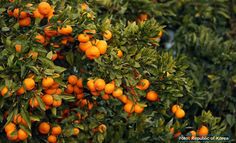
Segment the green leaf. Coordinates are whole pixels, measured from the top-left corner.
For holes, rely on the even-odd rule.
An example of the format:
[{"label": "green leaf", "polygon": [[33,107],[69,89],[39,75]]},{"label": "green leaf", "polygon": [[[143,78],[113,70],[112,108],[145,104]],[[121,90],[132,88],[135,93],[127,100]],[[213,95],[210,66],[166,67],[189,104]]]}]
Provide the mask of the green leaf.
[{"label": "green leaf", "polygon": [[74,56],[72,51],[68,52],[67,51],[66,58],[67,62],[71,65],[75,64],[74,63]]},{"label": "green leaf", "polygon": [[14,55],[10,55],[7,62],[7,64],[10,68],[12,66],[13,62],[15,56]]},{"label": "green leaf", "polygon": [[31,124],[29,112],[23,107],[22,109],[21,107],[21,113],[20,114],[22,117],[26,122],[29,128],[31,129]]},{"label": "green leaf", "polygon": [[39,106],[44,112],[46,110],[45,105],[42,100],[39,96],[35,96],[39,104]]},{"label": "green leaf", "polygon": [[227,114],[226,116],[226,120],[230,126],[231,128],[235,123],[235,116],[231,115],[232,114]]},{"label": "green leaf", "polygon": [[48,59],[52,59],[53,53],[51,50],[46,56]]},{"label": "green leaf", "polygon": [[4,32],[6,32],[10,30],[10,28],[8,27],[2,27],[1,31],[2,30]]}]

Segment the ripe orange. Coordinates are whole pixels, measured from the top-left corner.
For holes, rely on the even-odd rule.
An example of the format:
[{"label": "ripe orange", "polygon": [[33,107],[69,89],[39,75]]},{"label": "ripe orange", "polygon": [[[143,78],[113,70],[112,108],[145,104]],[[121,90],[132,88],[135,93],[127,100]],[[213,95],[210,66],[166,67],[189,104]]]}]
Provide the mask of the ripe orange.
[{"label": "ripe orange", "polygon": [[84,43],[89,41],[90,39],[88,35],[86,34],[79,34],[77,38],[79,42]]},{"label": "ripe orange", "polygon": [[29,101],[29,105],[33,108],[35,108],[39,106],[39,104],[36,98],[37,97],[32,97]]},{"label": "ripe orange", "polygon": [[176,112],[180,107],[180,106],[176,104],[174,105],[173,105],[171,109],[172,113],[176,113]]},{"label": "ripe orange", "polygon": [[90,80],[87,82],[87,86],[90,91],[96,91],[95,84],[94,85],[94,80]]},{"label": "ripe orange", "polygon": [[15,130],[16,130],[16,125],[14,123],[10,122],[10,123],[6,125],[4,129],[6,133],[11,132]]},{"label": "ripe orange", "polygon": [[100,92],[96,91],[91,91],[91,94],[94,96],[99,96],[100,94]]},{"label": "ripe orange", "polygon": [[8,91],[8,87],[6,86],[2,88],[1,91],[1,95],[4,96],[6,95]]},{"label": "ripe orange", "polygon": [[154,91],[150,90],[152,91],[149,91],[146,95],[146,99],[150,101],[157,101],[158,99],[158,94]]},{"label": "ripe orange", "polygon": [[192,130],[191,132],[190,130],[191,137],[190,138],[191,140],[195,138],[197,133],[195,132],[197,131]]},{"label": "ripe orange", "polygon": [[18,18],[23,19],[27,17],[28,15],[26,12],[22,11],[20,12],[19,8],[17,8],[13,10],[13,16],[16,18],[20,17]]},{"label": "ripe orange", "polygon": [[53,89],[52,88],[48,89],[44,90],[44,91],[46,94],[50,94],[51,95],[56,94],[57,89]]},{"label": "ripe orange", "polygon": [[140,89],[141,90],[145,90],[149,88],[150,84],[150,83],[147,79],[143,79],[137,84],[136,88]]},{"label": "ripe orange", "polygon": [[20,114],[18,114],[14,116],[13,121],[15,124],[18,124],[22,122],[22,118]]},{"label": "ripe orange", "polygon": [[54,79],[50,77],[46,77],[42,79],[42,85],[44,88],[48,88],[54,84]]},{"label": "ripe orange", "polygon": [[106,84],[104,80],[102,79],[96,79],[94,83],[96,90],[99,90],[100,91],[104,89]]},{"label": "ripe orange", "polygon": [[135,104],[134,108],[134,112],[137,113],[142,113],[144,111],[144,107],[142,107],[138,104]]},{"label": "ripe orange", "polygon": [[123,52],[120,50],[118,50],[117,55],[120,59],[123,55]]},{"label": "ripe orange", "polygon": [[110,40],[112,38],[112,34],[111,31],[107,30],[103,33],[103,38],[106,40]]},{"label": "ripe orange", "polygon": [[88,109],[91,110],[92,110],[93,106],[93,103],[92,102],[88,102]]},{"label": "ripe orange", "polygon": [[27,139],[28,138],[28,134],[26,133],[27,132],[22,129],[19,129],[17,133],[18,137],[19,140],[23,141]]},{"label": "ripe orange", "polygon": [[20,53],[22,49],[22,46],[20,44],[16,44],[15,47],[16,52]]},{"label": "ripe orange", "polygon": [[88,49],[92,47],[92,43],[89,41],[88,42],[82,43],[79,44],[79,48],[84,52]]},{"label": "ripe orange", "polygon": [[174,134],[174,128],[172,126],[170,129],[170,133],[173,134]]},{"label": "ripe orange", "polygon": [[83,98],[84,97],[84,93],[79,93],[81,94],[76,94],[76,96],[78,100]]},{"label": "ripe orange", "polygon": [[50,12],[48,12],[50,13],[44,16],[48,18],[48,23],[49,21],[54,15],[54,9],[52,8]]},{"label": "ripe orange", "polygon": [[107,100],[111,99],[109,98],[111,97],[107,94],[103,94],[105,95],[102,95],[102,99]]},{"label": "ripe orange", "polygon": [[128,97],[126,95],[122,95],[117,97],[122,103],[126,104],[128,100]]},{"label": "ripe orange", "polygon": [[75,136],[79,134],[80,130],[77,128],[73,128],[73,135],[75,135]]},{"label": "ripe orange", "polygon": [[197,134],[199,137],[206,136],[207,136],[209,131],[207,127],[203,125],[198,129]]},{"label": "ripe orange", "polygon": [[105,93],[110,94],[114,91],[115,87],[115,85],[110,83],[109,83],[105,85]]},{"label": "ripe orange", "polygon": [[57,59],[58,56],[55,52],[52,56],[51,60],[54,61]]},{"label": "ripe orange", "polygon": [[34,12],[33,10],[33,14],[34,18],[38,18],[43,19],[44,17],[45,16],[41,14],[38,10],[37,8]]},{"label": "ripe orange", "polygon": [[124,111],[128,113],[133,113],[134,111],[134,104],[132,103],[126,103],[124,106]]},{"label": "ripe orange", "polygon": [[38,56],[38,52],[31,51],[28,53],[29,57],[32,57],[32,59],[36,60]]},{"label": "ripe orange", "polygon": [[100,56],[100,52],[98,48],[95,46],[91,46],[93,47],[88,48],[85,52],[87,58],[92,60],[93,59],[98,58]]},{"label": "ripe orange", "polygon": [[57,89],[56,92],[57,95],[59,95],[63,92],[62,91],[61,89]]},{"label": "ripe orange", "polygon": [[98,126],[98,130],[101,134],[102,133],[106,132],[107,128],[106,125],[102,124]]},{"label": "ripe orange", "polygon": [[38,11],[41,13],[39,14],[46,15],[50,13],[52,9],[49,3],[45,2],[40,2],[42,3],[39,3],[38,7]]},{"label": "ripe orange", "polygon": [[66,89],[65,92],[69,94],[73,93],[74,89],[72,85],[70,84],[68,84]]},{"label": "ripe orange", "polygon": [[21,95],[25,93],[25,89],[24,86],[21,86],[16,92],[17,95]]},{"label": "ripe orange", "polygon": [[174,138],[177,138],[182,134],[179,130],[178,132],[174,134]]},{"label": "ripe orange", "polygon": [[71,85],[75,85],[76,84],[78,80],[77,76],[73,75],[71,75],[68,77],[68,81]]},{"label": "ripe orange", "polygon": [[66,25],[66,27],[58,28],[58,33],[65,35],[67,35],[71,34],[73,30],[71,26],[70,25]]},{"label": "ripe orange", "polygon": [[[17,132],[18,131],[14,130],[10,132],[5,133],[7,134],[7,136],[8,140],[12,141],[16,141],[18,138]],[[13,132],[14,132],[14,133],[13,134]]]},{"label": "ripe orange", "polygon": [[47,139],[49,143],[56,143],[57,141],[57,137],[53,135],[49,135]]},{"label": "ripe orange", "polygon": [[29,17],[25,17],[27,18],[21,19],[19,21],[19,26],[21,27],[30,26],[31,22],[31,18]]},{"label": "ripe orange", "polygon": [[56,136],[60,134],[61,134],[62,130],[60,126],[59,125],[52,127],[51,135],[52,133],[52,135],[56,135]]},{"label": "ripe orange", "polygon": [[37,34],[35,38],[36,40],[36,42],[43,44],[45,43],[45,39],[43,35],[39,34]]},{"label": "ripe orange", "polygon": [[96,45],[97,49],[98,48],[100,52],[100,54],[105,54],[107,50],[107,42],[103,40],[99,40]]},{"label": "ripe orange", "polygon": [[116,88],[118,89],[115,89],[112,93],[113,96],[117,98],[118,97],[123,95],[123,90],[120,88]]},{"label": "ripe orange", "polygon": [[74,93],[79,94],[83,93],[83,89],[81,89],[77,86],[74,86],[73,89]]},{"label": "ripe orange", "polygon": [[40,123],[40,124],[38,128],[39,132],[42,134],[48,134],[50,130],[50,126],[48,122],[44,122]]},{"label": "ripe orange", "polygon": [[96,30],[92,30],[86,29],[82,32],[88,35],[90,37],[88,38],[93,38],[93,35],[96,34]]},{"label": "ripe orange", "polygon": [[182,109],[180,108],[179,107],[175,113],[175,117],[179,119],[183,118],[185,115],[185,111]]},{"label": "ripe orange", "polygon": [[60,86],[59,83],[58,83],[54,81],[53,85],[49,88],[56,89]]},{"label": "ripe orange", "polygon": [[141,22],[145,21],[149,18],[148,17],[147,13],[142,13],[138,16],[138,20]]},{"label": "ripe orange", "polygon": [[88,10],[89,7],[88,6],[86,3],[82,3],[81,6],[81,8],[84,12],[84,10]]},{"label": "ripe orange", "polygon": [[29,91],[33,89],[34,89],[35,85],[35,81],[31,78],[26,78],[23,82],[25,89]]},{"label": "ripe orange", "polygon": [[62,100],[53,100],[53,105],[52,103],[53,107],[58,107],[62,105]]},{"label": "ripe orange", "polygon": [[76,84],[76,86],[80,87],[78,88],[83,88],[83,79],[81,78],[79,78]]},{"label": "ripe orange", "polygon": [[42,97],[42,99],[46,106],[47,105],[49,106],[53,104],[53,99],[52,95],[46,94]]},{"label": "ripe orange", "polygon": [[44,32],[46,36],[51,37],[56,36],[57,35],[57,31],[51,28],[53,27],[50,26],[48,26],[44,28]]}]

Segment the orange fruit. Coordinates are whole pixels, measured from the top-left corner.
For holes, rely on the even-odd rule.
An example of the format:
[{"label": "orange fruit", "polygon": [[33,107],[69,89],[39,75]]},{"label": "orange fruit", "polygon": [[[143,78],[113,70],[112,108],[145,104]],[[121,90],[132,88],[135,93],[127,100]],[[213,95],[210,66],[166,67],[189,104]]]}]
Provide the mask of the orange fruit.
[{"label": "orange fruit", "polygon": [[34,89],[35,85],[35,81],[31,78],[26,78],[23,82],[25,89],[29,91],[33,89]]},{"label": "orange fruit", "polygon": [[146,95],[146,99],[150,101],[157,101],[158,99],[158,94],[154,91],[150,90],[152,91],[149,91]]},{"label": "orange fruit", "polygon": [[53,27],[50,26],[48,26],[44,28],[44,32],[46,36],[51,37],[56,36],[57,35],[57,31],[51,28]]},{"label": "orange fruit", "polygon": [[34,18],[38,18],[43,19],[44,17],[45,16],[41,14],[38,10],[37,8],[34,12],[33,10],[33,14]]},{"label": "orange fruit", "polygon": [[99,57],[100,56],[100,52],[98,48],[95,46],[91,46],[93,47],[88,48],[85,52],[87,58],[91,60]]},{"label": "orange fruit", "polygon": [[58,83],[54,81],[53,85],[49,88],[56,89],[59,87],[59,83]]},{"label": "orange fruit", "polygon": [[2,88],[1,91],[1,95],[4,96],[6,95],[8,91],[8,87],[6,86]]},{"label": "orange fruit", "polygon": [[46,77],[42,79],[42,87],[47,88],[48,88],[54,84],[54,79],[50,77]]},{"label": "orange fruit", "polygon": [[40,106],[39,105],[38,101],[37,101],[36,97],[32,97],[29,101],[29,105],[33,108]]},{"label": "orange fruit", "polygon": [[93,103],[89,102],[88,103],[88,109],[91,110],[92,110],[93,106]]},{"label": "orange fruit", "polygon": [[16,44],[15,47],[16,52],[20,53],[22,49],[22,46],[20,44]]},{"label": "orange fruit", "polygon": [[145,90],[149,88],[150,84],[150,83],[147,79],[143,79],[138,83],[139,84],[135,87],[141,90]]},{"label": "orange fruit", "polygon": [[57,89],[56,92],[57,95],[59,95],[63,92],[62,91],[61,89]]},{"label": "orange fruit", "polygon": [[62,100],[53,100],[53,105],[52,103],[53,107],[58,107],[62,105]]},{"label": "orange fruit", "polygon": [[177,105],[173,105],[171,109],[172,113],[176,113],[176,112],[180,107],[180,106],[176,104]]},{"label": "orange fruit", "polygon": [[89,41],[90,39],[88,35],[86,34],[79,34],[77,38],[79,42],[84,43]]},{"label": "orange fruit", "polygon": [[99,90],[100,91],[104,89],[106,84],[104,80],[102,79],[96,79],[94,83],[96,90]]},{"label": "orange fruit", "polygon": [[[18,131],[14,130],[10,132],[5,133],[7,134],[7,136],[8,140],[12,141],[16,141],[18,138],[17,132]],[[13,132],[14,132],[14,133],[13,134]]]},{"label": "orange fruit", "polygon": [[170,133],[173,134],[174,134],[174,128],[172,126],[170,129]]},{"label": "orange fruit", "polygon": [[71,34],[73,30],[71,26],[70,25],[66,25],[66,27],[65,27],[60,28],[59,26],[58,31],[58,33],[65,35],[67,35]]},{"label": "orange fruit", "polygon": [[77,99],[82,99],[84,97],[84,93],[79,93],[81,94],[76,94]]},{"label": "orange fruit", "polygon": [[122,103],[126,104],[128,101],[128,97],[126,95],[122,95],[117,97]]},{"label": "orange fruit", "polygon": [[197,132],[193,130],[191,131],[190,132],[191,136],[190,137],[191,140],[195,138],[197,133],[195,133]]},{"label": "orange fruit", "polygon": [[18,124],[22,122],[22,118],[20,114],[18,114],[14,116],[13,121],[15,124]]},{"label": "orange fruit", "polygon": [[6,125],[4,129],[6,133],[11,132],[15,130],[16,130],[16,125],[14,123],[10,122],[10,123]]},{"label": "orange fruit", "polygon": [[13,11],[8,9],[7,12],[10,17],[13,16]]},{"label": "orange fruit", "polygon": [[38,128],[39,132],[42,134],[48,134],[50,130],[50,126],[48,122],[41,122]]},{"label": "orange fruit", "polygon": [[51,60],[54,61],[57,59],[58,56],[55,52],[52,56]]},{"label": "orange fruit", "polygon": [[123,55],[123,52],[120,50],[118,50],[117,55],[120,59]]},{"label": "orange fruit", "polygon": [[83,93],[83,89],[78,88],[80,87],[74,86],[73,89],[74,93],[79,94]]},{"label": "orange fruit", "polygon": [[78,88],[83,88],[83,79],[81,78],[80,77],[77,81],[76,86],[80,87]]},{"label": "orange fruit", "polygon": [[90,37],[88,38],[93,38],[93,35],[96,34],[96,30],[92,30],[86,29],[82,32],[88,35]]},{"label": "orange fruit", "polygon": [[27,17],[28,15],[26,12],[22,11],[20,12],[19,8],[17,8],[13,10],[13,16],[16,18],[20,17],[18,18],[23,19]]},{"label": "orange fruit", "polygon": [[78,80],[77,76],[73,75],[70,75],[68,78],[68,83],[72,84],[70,85],[75,85],[76,84]]},{"label": "orange fruit", "polygon": [[103,33],[103,38],[106,40],[110,40],[112,38],[112,34],[111,31],[107,30]]},{"label": "orange fruit", "polygon": [[99,96],[100,94],[100,92],[96,91],[91,91],[91,94],[94,96]]},{"label": "orange fruit", "polygon": [[109,83],[105,85],[105,93],[110,94],[114,91],[115,87],[115,85],[110,83]]},{"label": "orange fruit", "polygon": [[22,129],[19,129],[17,133],[18,137],[19,140],[23,141],[27,139],[28,138],[28,134],[26,133],[27,132]]},{"label": "orange fruit", "polygon": [[20,124],[25,125],[23,126],[27,126],[27,122],[26,121],[22,116]]},{"label": "orange fruit", "polygon": [[90,91],[96,91],[95,84],[94,85],[94,80],[90,80],[87,82],[87,86]]},{"label": "orange fruit", "polygon": [[182,109],[180,108],[179,107],[175,113],[175,117],[179,119],[183,118],[185,115],[185,111]]},{"label": "orange fruit", "polygon": [[21,87],[16,91],[17,93],[17,95],[21,95],[25,93],[25,90],[23,86]]},{"label": "orange fruit", "polygon": [[62,38],[61,43],[61,44],[66,45],[67,45],[68,41],[68,39],[66,38]]},{"label": "orange fruit", "polygon": [[89,40],[88,42],[82,43],[79,44],[79,49],[83,51],[84,52],[88,49],[92,47],[92,44]]},{"label": "orange fruit", "polygon": [[79,134],[80,130],[77,128],[73,128],[73,135],[75,135],[75,136]]},{"label": "orange fruit", "polygon": [[88,10],[89,7],[88,6],[86,3],[82,3],[81,5],[81,9],[84,10]]},{"label": "orange fruit", "polygon": [[29,17],[25,17],[27,18],[21,19],[19,21],[19,26],[21,27],[30,26],[31,22],[31,18]]},{"label": "orange fruit", "polygon": [[38,11],[41,13],[39,14],[46,15],[50,13],[52,9],[49,3],[45,2],[40,2],[42,3],[39,3],[38,7]]},{"label": "orange fruit", "polygon": [[65,92],[69,94],[72,94],[74,90],[74,87],[70,84],[68,84],[66,89]]},{"label": "orange fruit", "polygon": [[57,89],[50,89],[52,88],[48,89],[47,89],[43,91],[47,94],[51,94],[50,95],[56,94]]},{"label": "orange fruit", "polygon": [[96,46],[99,50],[101,55],[102,54],[105,54],[107,50],[107,42],[103,40],[99,40],[96,44]]},{"label": "orange fruit", "polygon": [[197,134],[199,137],[206,136],[207,136],[209,131],[207,127],[203,125],[198,129]]},{"label": "orange fruit", "polygon": [[36,40],[36,42],[43,44],[45,43],[45,39],[43,35],[39,34],[37,34],[35,38]]},{"label": "orange fruit", "polygon": [[98,126],[98,130],[101,134],[102,133],[106,132],[107,128],[106,125],[102,124]]},{"label": "orange fruit", "polygon": [[124,106],[124,111],[128,113],[133,113],[134,111],[134,104],[132,103],[126,103]]},{"label": "orange fruit", "polygon": [[142,113],[144,111],[144,107],[140,106],[139,104],[135,104],[134,108],[134,112],[137,113]]},{"label": "orange fruit", "polygon": [[57,141],[57,137],[53,135],[49,135],[47,139],[49,143],[56,143]]},{"label": "orange fruit", "polygon": [[102,99],[107,100],[111,99],[109,98],[111,97],[107,94],[103,94],[105,95],[102,95]]},{"label": "orange fruit", "polygon": [[123,95],[123,90],[120,88],[116,88],[118,89],[115,89],[112,93],[113,96],[117,98],[118,97]]},{"label": "orange fruit", "polygon": [[179,130],[178,132],[174,134],[174,138],[177,138],[182,134]]},{"label": "orange fruit", "polygon": [[48,12],[50,13],[44,16],[48,18],[48,23],[49,21],[54,15],[54,9],[52,8],[50,12]]},{"label": "orange fruit", "polygon": [[38,52],[31,51],[28,53],[29,57],[33,57],[31,58],[35,60],[36,58],[37,60],[38,54]]},{"label": "orange fruit", "polygon": [[46,94],[42,97],[42,99],[46,106],[47,105],[49,106],[53,104],[53,99],[52,95]]},{"label": "orange fruit", "polygon": [[52,127],[51,135],[52,134],[53,135],[57,135],[61,134],[62,130],[60,126],[59,125]]},{"label": "orange fruit", "polygon": [[148,19],[148,15],[145,13],[141,13],[138,17],[138,18],[140,21],[141,22],[146,21]]}]

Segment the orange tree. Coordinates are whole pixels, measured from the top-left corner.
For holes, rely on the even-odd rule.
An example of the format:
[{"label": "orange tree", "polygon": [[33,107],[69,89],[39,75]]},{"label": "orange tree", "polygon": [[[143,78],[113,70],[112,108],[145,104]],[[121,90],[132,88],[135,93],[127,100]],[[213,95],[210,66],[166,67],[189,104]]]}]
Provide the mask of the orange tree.
[{"label": "orange tree", "polygon": [[183,55],[176,58],[169,52],[161,50],[158,39],[162,36],[163,27],[154,19],[146,20],[145,16],[140,16],[137,22],[117,19],[109,15],[101,15],[92,9],[95,3],[85,3],[81,1],[60,1],[55,0],[44,2],[39,1],[1,0],[0,15],[1,32],[0,55],[1,65],[0,84],[1,94],[0,98],[1,116],[1,140],[7,142],[11,141],[38,142],[118,142],[156,142],[176,140],[180,136],[205,136],[209,134],[221,134],[225,129],[225,123],[208,112],[203,111],[202,115],[194,117],[188,114],[192,111],[185,108],[186,100],[190,94],[193,81],[186,76],[187,63]]}]

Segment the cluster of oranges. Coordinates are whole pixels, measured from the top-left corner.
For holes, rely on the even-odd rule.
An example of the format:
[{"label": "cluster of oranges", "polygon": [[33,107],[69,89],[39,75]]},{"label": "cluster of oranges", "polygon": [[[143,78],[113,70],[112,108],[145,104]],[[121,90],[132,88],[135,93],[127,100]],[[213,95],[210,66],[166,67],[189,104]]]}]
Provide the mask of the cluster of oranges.
[{"label": "cluster of oranges", "polygon": [[23,141],[27,139],[28,137],[28,133],[23,129],[22,128],[18,129],[16,128],[20,128],[16,125],[20,125],[27,126],[27,124],[25,120],[21,117],[22,116],[18,114],[14,116],[13,122],[8,123],[5,127],[6,128],[4,128],[8,139],[11,141]]},{"label": "cluster of oranges", "polygon": [[185,112],[180,106],[176,104],[177,105],[173,105],[171,109],[172,113],[176,115],[174,116],[179,119],[183,118],[185,116]]},{"label": "cluster of oranges", "polygon": [[108,46],[106,40],[109,40],[112,38],[112,33],[108,30],[107,30],[103,33],[103,37],[105,40],[91,39],[93,38],[93,34],[97,33],[96,32],[95,30],[84,30],[84,32],[80,34],[79,34],[77,38],[79,42],[80,42],[78,46],[78,51],[79,49],[83,52],[85,52],[87,58],[91,60],[94,59],[95,59],[106,53]]}]

